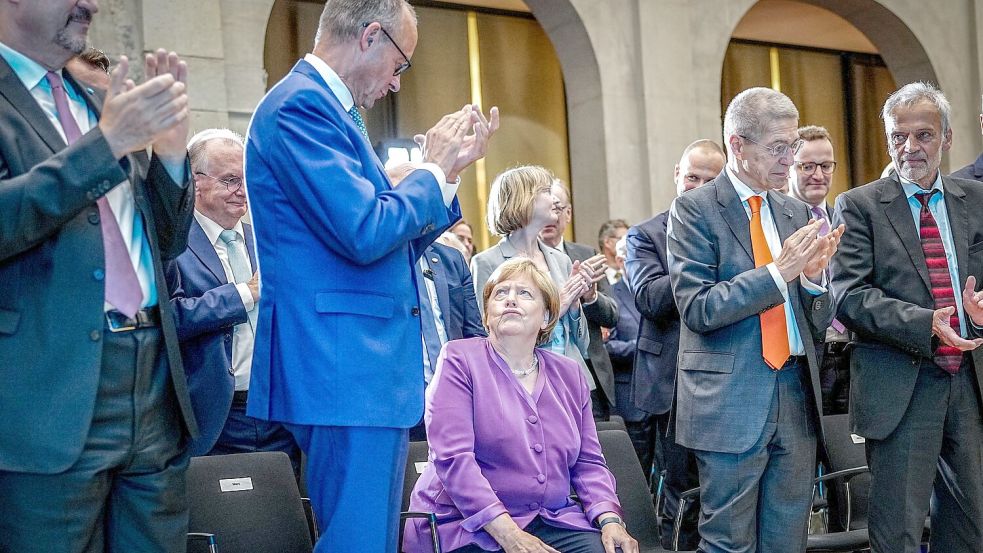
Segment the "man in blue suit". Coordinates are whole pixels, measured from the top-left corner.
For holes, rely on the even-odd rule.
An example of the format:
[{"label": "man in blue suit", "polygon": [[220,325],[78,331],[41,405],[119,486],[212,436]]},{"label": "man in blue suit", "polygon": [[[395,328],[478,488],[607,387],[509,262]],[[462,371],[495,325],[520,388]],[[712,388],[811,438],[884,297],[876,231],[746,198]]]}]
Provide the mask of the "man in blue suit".
[{"label": "man in blue suit", "polygon": [[244,144],[241,136],[226,129],[208,129],[195,135],[188,144],[189,157],[196,185],[195,219],[189,233],[187,250],[167,266],[166,272],[191,399],[201,435],[189,445],[193,456],[261,451],[283,451],[290,456],[297,474],[300,470],[300,452],[291,434],[280,424],[248,417],[245,412],[254,340],[254,325],[259,289],[251,226],[241,221],[247,211],[246,194],[243,185],[243,164]]},{"label": "man in blue suit", "polygon": [[797,109],[785,95],[767,88],[751,88],[734,97],[727,109],[723,126],[729,158],[723,172],[706,185],[677,197],[670,209],[667,236],[670,283],[681,322],[677,375],[676,442],[695,451],[701,487],[700,551],[707,553],[735,552],[782,553],[805,550],[812,491],[821,398],[815,343],[823,339],[834,312],[822,278],[830,256],[835,252],[842,226],[822,238],[806,204],[777,192],[786,184],[789,167],[799,146]]},{"label": "man in blue suit", "polygon": [[246,174],[263,280],[247,410],[249,416],[284,423],[307,454],[307,484],[317,517],[323,526],[318,551],[395,551],[408,428],[420,419],[423,403],[421,309],[413,264],[437,236],[461,215],[456,195],[459,174],[485,152],[489,135],[498,127],[497,109],[488,122],[473,105],[448,115],[427,132],[422,165],[393,188],[366,135],[358,107],[368,108],[399,85],[417,43],[416,19],[412,7],[403,0],[327,0],[312,51],[262,99],[251,123],[246,151]]}]

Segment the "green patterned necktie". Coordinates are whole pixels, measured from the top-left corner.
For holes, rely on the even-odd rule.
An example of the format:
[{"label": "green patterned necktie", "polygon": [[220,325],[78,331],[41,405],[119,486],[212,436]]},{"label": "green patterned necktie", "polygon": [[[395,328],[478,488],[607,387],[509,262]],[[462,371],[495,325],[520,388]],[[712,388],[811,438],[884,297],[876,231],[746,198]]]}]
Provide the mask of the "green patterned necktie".
[{"label": "green patterned necktie", "polygon": [[368,142],[369,137],[363,120],[359,111],[357,107],[353,105],[353,107],[347,111],[351,117],[358,128],[366,139]]}]

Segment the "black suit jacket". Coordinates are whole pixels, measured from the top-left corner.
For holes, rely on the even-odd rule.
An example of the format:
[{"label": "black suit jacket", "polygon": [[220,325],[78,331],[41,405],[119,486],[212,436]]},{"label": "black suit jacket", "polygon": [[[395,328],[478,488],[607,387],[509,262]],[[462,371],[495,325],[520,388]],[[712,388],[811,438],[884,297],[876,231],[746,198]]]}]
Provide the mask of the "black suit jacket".
[{"label": "black suit jacket", "polygon": [[669,411],[673,403],[680,330],[680,317],[674,301],[666,257],[668,211],[659,214],[631,228],[627,234],[626,243],[626,271],[634,296],[635,305],[642,316],[639,330],[632,391],[633,401],[637,407],[653,414],[663,414]]},{"label": "black suit jacket", "polygon": [[[602,339],[601,327],[614,328],[618,322],[618,313],[616,304],[611,296],[610,287],[605,278],[598,282],[598,289],[597,300],[589,305],[583,305],[582,308],[587,321],[590,341],[588,347],[588,362],[599,384],[609,402],[614,403],[615,395],[614,374],[611,362]],[[572,261],[583,261],[597,254],[596,250],[590,246],[564,241],[563,243],[565,252]]]},{"label": "black suit jacket", "polygon": [[[174,389],[188,433],[197,434],[186,386],[174,324],[168,305],[162,261],[178,256],[185,248],[195,195],[191,181],[174,183],[158,159],[135,154],[117,161],[97,126],[68,148],[39,105],[8,65],[0,58],[0,286],[0,442],[0,470],[55,474],[68,468],[80,457],[91,422],[100,372],[104,325],[104,258],[97,199],[128,178],[133,184],[137,208],[143,217],[153,259],[164,341]],[[89,88],[80,87],[69,77],[68,81],[85,95],[90,108],[97,112],[102,103]]]},{"label": "black suit jacket", "polygon": [[[928,269],[908,202],[897,176],[875,181],[837,196],[833,225],[846,224],[846,230],[831,265],[832,291],[838,305],[837,319],[857,335],[851,359],[850,413],[854,432],[867,438],[883,439],[897,427],[910,402],[920,365],[931,361],[935,345],[931,331],[934,303],[930,290]],[[960,292],[968,276],[975,275],[978,283],[983,275],[983,218],[978,215],[983,199],[983,183],[943,176],[944,195],[959,270]],[[978,348],[972,355],[976,368],[983,368],[983,353]],[[977,336],[982,334],[967,320],[969,331]]]},{"label": "black suit jacket", "polygon": [[979,181],[983,182],[983,154],[981,154],[975,161],[974,163],[966,166],[956,171],[949,175],[951,177]]},{"label": "black suit jacket", "polygon": [[487,335],[481,321],[481,316],[477,305],[471,272],[462,254],[453,248],[439,243],[433,243],[425,250],[424,257],[434,276],[434,286],[441,313],[441,317],[448,340],[453,340]]}]

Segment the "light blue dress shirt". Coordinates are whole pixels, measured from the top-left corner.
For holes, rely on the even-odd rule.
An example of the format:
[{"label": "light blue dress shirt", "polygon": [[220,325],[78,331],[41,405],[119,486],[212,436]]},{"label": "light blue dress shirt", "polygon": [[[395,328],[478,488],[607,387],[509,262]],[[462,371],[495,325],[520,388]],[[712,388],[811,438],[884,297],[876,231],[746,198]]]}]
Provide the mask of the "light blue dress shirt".
[{"label": "light blue dress shirt", "polygon": [[943,244],[955,298],[955,302],[960,325],[960,334],[963,338],[968,336],[961,294],[963,286],[959,281],[958,262],[955,253],[955,248],[950,224],[944,199],[944,190],[940,172],[939,172],[931,189],[925,191],[916,183],[899,176],[903,190],[907,198],[914,222],[916,231],[920,233],[920,221],[921,203],[916,194],[933,190],[939,190],[940,194],[936,194],[930,199],[928,207],[936,221]]}]

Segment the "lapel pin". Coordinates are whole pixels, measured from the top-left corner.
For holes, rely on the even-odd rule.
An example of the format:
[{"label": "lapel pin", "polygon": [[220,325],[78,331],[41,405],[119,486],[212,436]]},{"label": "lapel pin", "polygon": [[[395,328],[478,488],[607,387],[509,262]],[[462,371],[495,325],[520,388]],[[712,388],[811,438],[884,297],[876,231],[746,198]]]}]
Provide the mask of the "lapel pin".
[{"label": "lapel pin", "polygon": [[435,257],[432,257],[431,260],[432,263],[439,263],[439,258]]},{"label": "lapel pin", "polygon": [[90,95],[94,94],[94,90],[91,88],[86,88],[86,90]]}]

